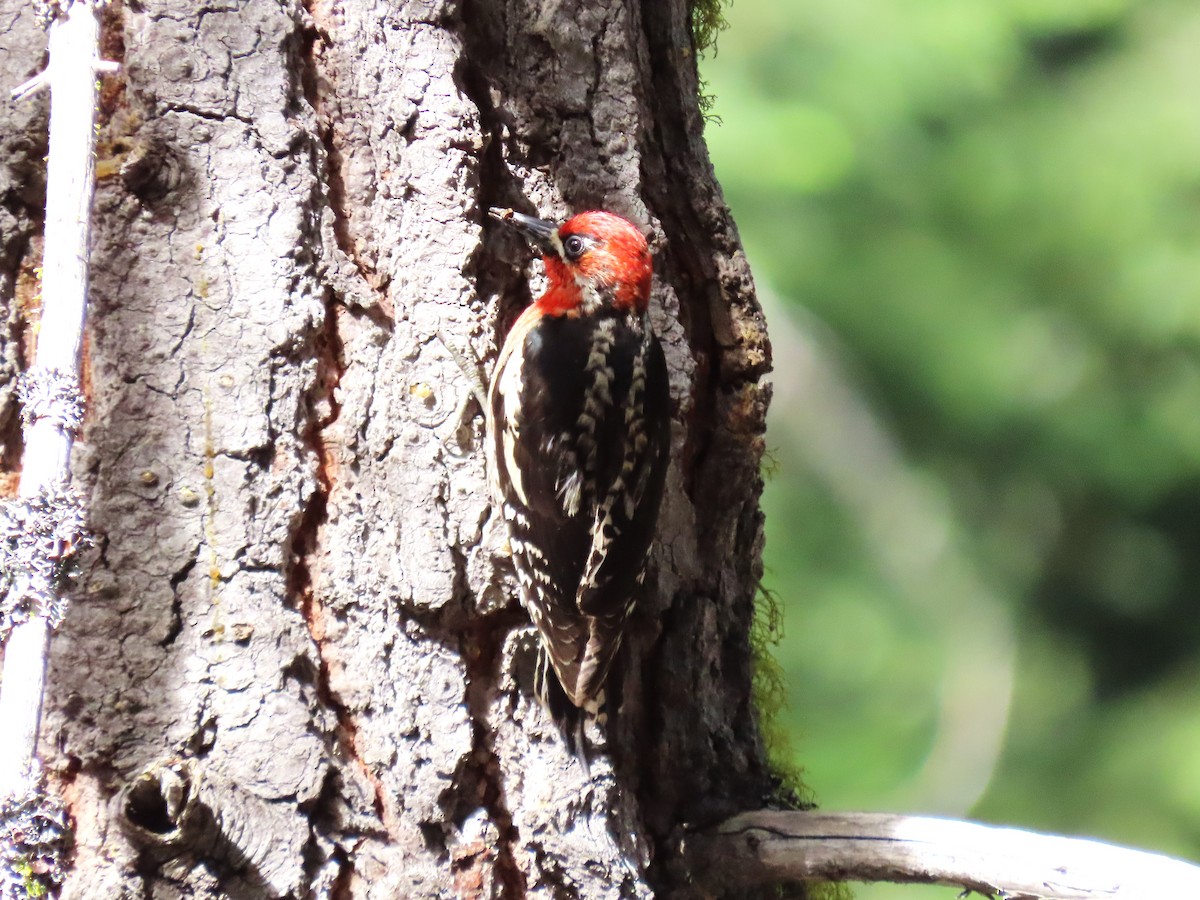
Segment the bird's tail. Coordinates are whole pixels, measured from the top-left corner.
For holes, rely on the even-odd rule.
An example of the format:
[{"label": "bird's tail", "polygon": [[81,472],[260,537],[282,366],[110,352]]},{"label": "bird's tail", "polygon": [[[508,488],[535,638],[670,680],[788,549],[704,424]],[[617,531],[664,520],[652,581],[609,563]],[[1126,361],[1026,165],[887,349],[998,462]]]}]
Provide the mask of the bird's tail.
[{"label": "bird's tail", "polygon": [[570,753],[580,762],[586,777],[590,775],[590,756],[585,730],[586,722],[593,721],[603,728],[607,721],[607,696],[603,689],[593,698],[580,707],[571,702],[558,679],[545,648],[539,645],[534,678],[535,693],[552,718]]}]

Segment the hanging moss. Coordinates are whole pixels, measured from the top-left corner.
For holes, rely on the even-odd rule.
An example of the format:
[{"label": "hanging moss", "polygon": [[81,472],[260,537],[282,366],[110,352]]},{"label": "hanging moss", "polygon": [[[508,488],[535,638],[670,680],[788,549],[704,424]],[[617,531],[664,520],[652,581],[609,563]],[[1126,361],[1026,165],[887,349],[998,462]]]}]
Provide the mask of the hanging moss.
[{"label": "hanging moss", "polygon": [[[780,804],[802,808],[816,807],[814,794],[804,781],[802,767],[797,764],[789,733],[779,719],[787,703],[785,674],[773,651],[783,638],[783,615],[778,595],[760,584],[750,638],[754,664],[752,695],[769,764],[778,782],[777,793]],[[843,883],[811,883],[806,885],[783,885],[779,887],[778,897],[806,900],[852,900],[853,896],[850,886]]]},{"label": "hanging moss", "polygon": [[[692,0],[690,7],[690,24],[693,50],[698,58],[709,51],[716,54],[716,42],[718,34],[729,25],[722,12],[731,0]],[[710,113],[715,97],[707,91],[707,82],[698,78],[698,101],[700,109],[706,120],[710,118]]]},{"label": "hanging moss", "polygon": [[693,0],[690,9],[690,21],[693,46],[697,55],[702,55],[711,48],[715,54],[715,46],[718,33],[727,27],[728,23],[723,14],[723,8],[732,0]]},{"label": "hanging moss", "polygon": [[786,683],[783,670],[773,653],[783,637],[783,617],[778,597],[774,592],[760,585],[750,637],[754,666],[752,694],[769,763],[780,783],[779,791],[781,800],[806,807],[813,805],[811,792],[803,782],[803,770],[796,763],[787,728],[779,721],[786,704]]}]

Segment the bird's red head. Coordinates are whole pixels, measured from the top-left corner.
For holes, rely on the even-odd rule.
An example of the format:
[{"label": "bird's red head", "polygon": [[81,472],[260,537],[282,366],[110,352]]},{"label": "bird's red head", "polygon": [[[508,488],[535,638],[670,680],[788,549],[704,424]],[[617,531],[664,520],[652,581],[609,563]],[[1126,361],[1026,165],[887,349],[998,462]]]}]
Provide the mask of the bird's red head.
[{"label": "bird's red head", "polygon": [[537,302],[543,313],[555,315],[589,312],[607,304],[623,311],[642,313],[648,307],[652,276],[652,261],[646,238],[632,222],[611,212],[590,211],[577,214],[561,225],[502,209],[491,209],[493,217],[513,223],[540,248],[543,254],[549,285],[546,292]]}]

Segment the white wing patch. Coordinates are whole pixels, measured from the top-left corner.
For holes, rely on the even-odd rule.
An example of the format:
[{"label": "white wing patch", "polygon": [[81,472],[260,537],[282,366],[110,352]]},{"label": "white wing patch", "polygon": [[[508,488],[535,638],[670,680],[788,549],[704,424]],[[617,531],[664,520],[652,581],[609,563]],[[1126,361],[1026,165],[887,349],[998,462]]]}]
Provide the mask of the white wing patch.
[{"label": "white wing patch", "polygon": [[529,501],[523,482],[521,470],[516,461],[515,452],[520,439],[520,433],[517,412],[520,403],[523,357],[514,354],[506,363],[495,388],[501,401],[502,413],[500,425],[503,429],[501,436],[501,442],[505,469],[514,492],[523,505],[529,506]]}]

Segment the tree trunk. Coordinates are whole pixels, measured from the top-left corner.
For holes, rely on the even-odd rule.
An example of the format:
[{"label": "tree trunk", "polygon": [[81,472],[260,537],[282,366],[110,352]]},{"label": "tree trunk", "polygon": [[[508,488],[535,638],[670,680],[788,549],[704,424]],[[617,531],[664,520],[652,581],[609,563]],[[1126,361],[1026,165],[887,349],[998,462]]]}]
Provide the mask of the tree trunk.
[{"label": "tree trunk", "polygon": [[[89,412],[74,463],[98,541],[65,624],[55,638],[40,752],[64,789],[76,831],[75,865],[63,897],[642,897],[686,888],[672,852],[679,827],[759,805],[773,791],[750,699],[749,629],[761,566],[760,471],[770,349],[744,257],[706,158],[686,0],[480,0],[405,2],[128,2],[107,8],[105,54],[124,65],[103,91],[88,355]],[[656,234],[654,318],[668,353],[675,418],[672,467],[641,613],[612,686],[612,719],[586,776],[530,694],[533,643],[486,487],[479,412],[451,348],[490,364],[507,325],[530,296],[528,250],[483,214],[492,205],[555,216],[601,206],[634,218]],[[37,257],[45,100],[4,109],[0,273],[7,325],[0,338],[5,378],[17,370]],[[42,64],[44,36],[26,0],[0,0],[0,74],[13,87]],[[0,396],[9,467],[13,459],[12,399]]]}]

